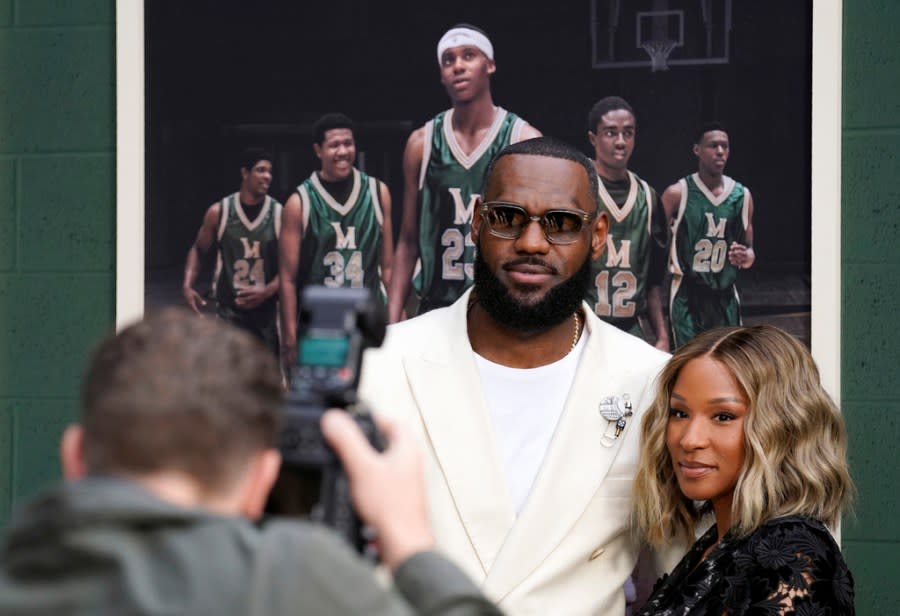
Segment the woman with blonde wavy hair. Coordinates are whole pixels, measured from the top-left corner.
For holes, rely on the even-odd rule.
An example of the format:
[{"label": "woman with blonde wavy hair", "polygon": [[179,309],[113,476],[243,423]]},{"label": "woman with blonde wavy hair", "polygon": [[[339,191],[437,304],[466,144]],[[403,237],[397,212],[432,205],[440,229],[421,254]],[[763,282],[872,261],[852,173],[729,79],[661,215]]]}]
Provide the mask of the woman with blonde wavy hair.
[{"label": "woman with blonde wavy hair", "polygon": [[671,574],[658,581],[641,615],[854,614],[852,577],[826,525],[834,526],[854,493],[846,459],[846,433],[840,412],[820,384],[818,371],[807,349],[791,336],[772,326],[712,329],[699,335],[676,352],[660,375],[656,398],[641,422],[641,457],[634,485],[636,528],[652,546],[662,546],[677,538],[695,538],[698,525],[711,512],[716,522],[701,536]]}]

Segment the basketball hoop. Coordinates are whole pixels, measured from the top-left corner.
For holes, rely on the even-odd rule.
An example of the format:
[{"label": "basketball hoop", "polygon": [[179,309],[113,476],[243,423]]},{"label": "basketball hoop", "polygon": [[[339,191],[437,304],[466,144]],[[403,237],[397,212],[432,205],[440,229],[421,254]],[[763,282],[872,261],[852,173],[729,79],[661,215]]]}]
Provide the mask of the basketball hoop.
[{"label": "basketball hoop", "polygon": [[641,46],[651,58],[651,72],[668,70],[667,59],[672,51],[677,45],[677,41],[667,40],[650,40],[641,44]]}]

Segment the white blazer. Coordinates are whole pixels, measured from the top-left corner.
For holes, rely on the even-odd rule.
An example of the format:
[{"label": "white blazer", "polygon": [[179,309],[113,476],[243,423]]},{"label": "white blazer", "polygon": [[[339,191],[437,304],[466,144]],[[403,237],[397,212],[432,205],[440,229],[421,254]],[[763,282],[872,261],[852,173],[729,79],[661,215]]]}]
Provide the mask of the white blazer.
[{"label": "white blazer", "polygon": [[[624,613],[623,585],[635,565],[639,549],[628,528],[631,505],[631,487],[639,451],[639,419],[653,397],[652,384],[668,355],[598,319],[586,303],[583,310],[589,335],[566,405],[524,508],[515,516],[466,327],[468,292],[453,305],[390,327],[383,347],[366,352],[360,393],[374,412],[408,420],[421,437],[426,453],[430,512],[438,548],[457,563],[509,614],[604,614],[618,616]],[[613,438],[615,426],[598,412],[601,398],[628,394],[634,410],[619,438]],[[683,550],[664,557],[667,565],[676,563]]]}]

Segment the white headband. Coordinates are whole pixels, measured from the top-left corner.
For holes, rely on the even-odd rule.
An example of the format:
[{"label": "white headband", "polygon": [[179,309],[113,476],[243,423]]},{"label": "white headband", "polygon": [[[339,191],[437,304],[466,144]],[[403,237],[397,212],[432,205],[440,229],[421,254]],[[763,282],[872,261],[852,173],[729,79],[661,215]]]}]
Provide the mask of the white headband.
[{"label": "white headband", "polygon": [[447,31],[440,40],[437,46],[437,53],[438,63],[441,64],[443,54],[447,49],[466,45],[472,46],[482,51],[488,59],[493,60],[493,47],[489,39],[482,33],[467,27],[455,27]]}]

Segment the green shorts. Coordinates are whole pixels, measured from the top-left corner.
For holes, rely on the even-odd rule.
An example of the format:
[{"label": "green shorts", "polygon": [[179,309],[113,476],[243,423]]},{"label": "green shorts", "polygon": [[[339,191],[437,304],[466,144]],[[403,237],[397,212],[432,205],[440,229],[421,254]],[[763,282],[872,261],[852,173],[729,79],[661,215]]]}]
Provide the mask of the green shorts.
[{"label": "green shorts", "polygon": [[670,304],[670,318],[674,349],[684,345],[700,332],[721,326],[736,326],[741,324],[739,296],[734,286],[724,290],[711,289],[703,285],[689,283],[681,279],[680,284],[673,280]]}]

